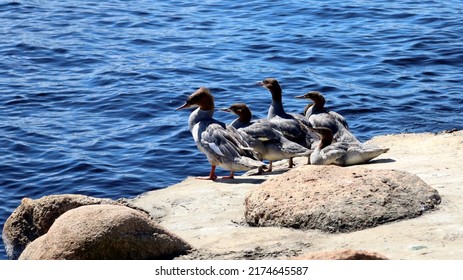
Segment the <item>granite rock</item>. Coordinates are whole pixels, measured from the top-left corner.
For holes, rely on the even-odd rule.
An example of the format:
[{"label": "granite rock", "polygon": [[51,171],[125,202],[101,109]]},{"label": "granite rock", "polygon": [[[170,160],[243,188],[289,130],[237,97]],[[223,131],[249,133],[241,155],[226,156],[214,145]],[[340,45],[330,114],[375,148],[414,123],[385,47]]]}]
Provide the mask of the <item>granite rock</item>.
[{"label": "granite rock", "polygon": [[327,232],[347,232],[369,228],[385,223],[419,216],[424,212],[433,208],[440,203],[441,199],[437,191],[429,186],[417,176],[404,171],[390,170],[372,170],[360,167],[316,166],[308,166],[296,168],[280,176],[272,178],[255,188],[247,195],[245,204],[246,208],[245,213],[246,222],[252,226],[276,226],[307,229],[317,229]]},{"label": "granite rock", "polygon": [[7,254],[10,259],[17,259],[28,244],[47,232],[50,227],[58,217],[67,211],[84,205],[105,204],[115,205],[119,203],[110,199],[104,199],[91,197],[83,195],[71,194],[55,195],[45,196],[39,199],[22,198],[21,203],[9,217],[4,225],[2,236],[5,246]]},{"label": "granite rock", "polygon": [[25,260],[49,260],[56,259],[89,260],[121,259],[128,260],[155,259],[170,259],[186,253],[192,247],[176,235],[169,232],[152,220],[147,213],[124,206],[116,205],[90,205],[76,208],[68,211],[59,217],[50,228],[47,233],[38,238],[28,245],[18,259]]}]

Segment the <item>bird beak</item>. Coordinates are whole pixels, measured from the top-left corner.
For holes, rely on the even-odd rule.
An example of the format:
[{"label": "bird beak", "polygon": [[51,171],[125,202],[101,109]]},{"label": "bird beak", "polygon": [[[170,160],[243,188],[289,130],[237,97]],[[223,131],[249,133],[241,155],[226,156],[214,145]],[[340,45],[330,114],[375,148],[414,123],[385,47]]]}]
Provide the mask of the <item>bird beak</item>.
[{"label": "bird beak", "polygon": [[227,108],[219,108],[220,111],[229,112],[231,112],[231,109]]},{"label": "bird beak", "polygon": [[293,97],[296,99],[306,99],[305,95],[302,95],[298,96]]},{"label": "bird beak", "polygon": [[186,103],[181,106],[175,109],[175,111],[176,111],[186,108],[190,107],[191,105],[187,103]]},{"label": "bird beak", "polygon": [[256,85],[260,86],[264,86],[264,83],[262,81],[258,81],[257,83],[256,81]]}]

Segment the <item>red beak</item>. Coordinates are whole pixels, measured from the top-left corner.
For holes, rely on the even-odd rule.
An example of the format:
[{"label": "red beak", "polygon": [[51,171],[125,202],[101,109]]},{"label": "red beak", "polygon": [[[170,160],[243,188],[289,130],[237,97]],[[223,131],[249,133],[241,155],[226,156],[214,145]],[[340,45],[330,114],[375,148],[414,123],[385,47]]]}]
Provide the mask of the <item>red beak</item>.
[{"label": "red beak", "polygon": [[176,111],[186,108],[190,107],[191,105],[186,102],[186,103],[179,107],[174,110]]}]

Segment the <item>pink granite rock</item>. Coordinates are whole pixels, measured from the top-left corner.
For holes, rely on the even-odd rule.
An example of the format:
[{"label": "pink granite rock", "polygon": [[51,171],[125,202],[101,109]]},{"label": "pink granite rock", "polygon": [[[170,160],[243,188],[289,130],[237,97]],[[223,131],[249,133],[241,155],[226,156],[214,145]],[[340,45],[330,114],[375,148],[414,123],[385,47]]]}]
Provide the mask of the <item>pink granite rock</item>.
[{"label": "pink granite rock", "polygon": [[89,206],[82,206],[68,211],[59,217],[50,228],[47,233],[38,238],[28,245],[18,259],[25,260],[43,260],[60,259],[87,260],[122,259],[126,260],[155,259],[169,259],[186,253],[192,247],[184,241],[166,230],[152,220],[148,214],[128,207],[116,205],[91,205]]},{"label": "pink granite rock", "polygon": [[34,200],[29,198],[24,198],[21,203],[9,217],[5,223],[2,235],[8,257],[11,259],[17,259],[28,244],[37,238],[46,233],[55,220],[57,218],[68,210],[85,205],[104,204],[120,204],[112,199],[104,199],[91,197],[83,195],[69,194],[63,194],[61,195],[55,195],[45,196],[39,199]]},{"label": "pink granite rock", "polygon": [[417,176],[403,171],[391,170],[371,170],[360,167],[317,166],[309,165],[293,169],[279,176],[270,179],[254,189],[247,195],[245,205],[245,217],[248,224],[254,226],[278,226],[307,229],[317,229],[329,232],[346,232],[368,228],[389,222],[416,217],[438,205],[441,199],[437,191],[429,186]]}]

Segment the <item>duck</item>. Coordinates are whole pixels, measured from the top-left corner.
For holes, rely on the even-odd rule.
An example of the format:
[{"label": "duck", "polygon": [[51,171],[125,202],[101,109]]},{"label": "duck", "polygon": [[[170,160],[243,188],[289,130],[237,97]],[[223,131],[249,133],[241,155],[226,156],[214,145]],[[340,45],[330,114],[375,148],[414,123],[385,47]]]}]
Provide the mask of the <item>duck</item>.
[{"label": "duck", "polygon": [[175,109],[176,111],[192,107],[198,107],[190,114],[188,122],[190,131],[199,151],[206,155],[207,159],[211,166],[210,172],[208,177],[197,177],[197,179],[212,180],[218,179],[215,172],[217,166],[230,171],[230,175],[222,177],[224,179],[234,179],[234,171],[245,171],[256,168],[266,168],[265,164],[258,159],[255,153],[252,149],[243,139],[242,135],[233,127],[214,119],[214,97],[208,88],[201,87],[189,96],[183,105]]},{"label": "duck", "polygon": [[390,148],[381,148],[369,146],[362,144],[354,144],[346,142],[339,142],[333,143],[333,133],[331,129],[326,127],[314,127],[309,129],[311,129],[320,136],[320,140],[310,157],[310,163],[313,165],[328,165],[332,164],[342,166],[348,166],[366,163],[382,154],[387,152]]},{"label": "duck", "polygon": [[[277,126],[278,130],[289,140],[295,142],[304,147],[311,150],[314,143],[318,140],[318,136],[308,129],[311,125],[303,115],[297,114],[290,114],[285,111],[282,100],[282,89],[277,79],[273,78],[267,78],[262,81],[257,83],[257,85],[264,87],[271,93],[272,97],[271,105],[268,110],[267,119]],[[288,162],[290,168],[294,165],[291,157]]]},{"label": "duck", "polygon": [[225,112],[232,113],[236,114],[238,117],[229,124],[237,129],[249,126],[252,122],[252,120],[253,116],[251,111],[248,106],[244,103],[237,103],[233,104],[227,108],[221,108],[220,110]]},{"label": "duck", "polygon": [[[269,160],[269,165],[266,172],[272,172],[273,161],[281,160],[299,156],[309,156],[312,151],[300,145],[285,138],[283,134],[278,130],[277,126],[267,119],[260,119],[252,122],[252,113],[248,106],[244,103],[237,103],[225,108],[219,109],[223,111],[236,114],[238,116],[230,125],[238,129],[239,132],[243,132],[247,143],[252,147],[257,154],[260,160]],[[248,138],[245,136],[251,136]]]},{"label": "duck", "polygon": [[344,142],[360,144],[361,143],[357,138],[350,130],[347,122],[345,118],[337,112],[326,109],[325,106],[326,101],[324,97],[320,92],[316,91],[311,91],[303,95],[293,97],[299,99],[311,99],[313,102],[313,104],[308,104],[304,110],[304,114],[312,127],[326,127],[330,129],[333,133],[335,142]]}]

